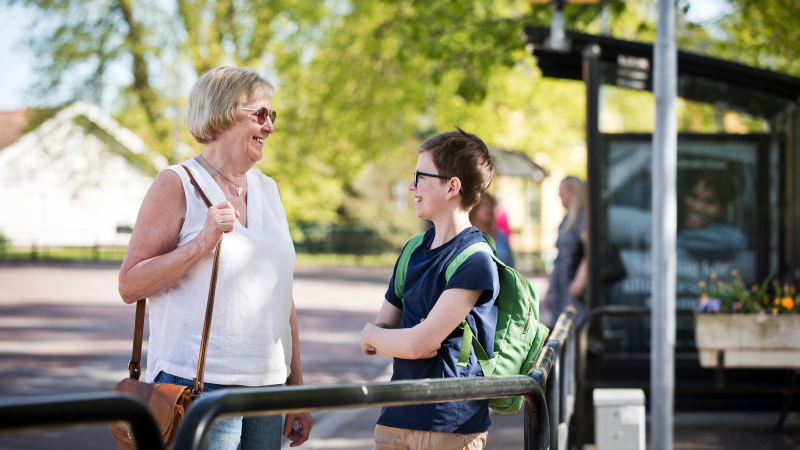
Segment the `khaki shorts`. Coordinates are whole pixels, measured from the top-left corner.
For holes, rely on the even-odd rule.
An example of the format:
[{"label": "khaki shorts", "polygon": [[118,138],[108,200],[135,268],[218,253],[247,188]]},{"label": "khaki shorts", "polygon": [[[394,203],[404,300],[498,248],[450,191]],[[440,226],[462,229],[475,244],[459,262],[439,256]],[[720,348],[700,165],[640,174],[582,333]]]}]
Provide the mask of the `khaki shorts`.
[{"label": "khaki shorts", "polygon": [[481,450],[485,447],[488,432],[469,434],[432,432],[394,428],[380,425],[376,425],[375,434],[375,445],[373,450]]}]

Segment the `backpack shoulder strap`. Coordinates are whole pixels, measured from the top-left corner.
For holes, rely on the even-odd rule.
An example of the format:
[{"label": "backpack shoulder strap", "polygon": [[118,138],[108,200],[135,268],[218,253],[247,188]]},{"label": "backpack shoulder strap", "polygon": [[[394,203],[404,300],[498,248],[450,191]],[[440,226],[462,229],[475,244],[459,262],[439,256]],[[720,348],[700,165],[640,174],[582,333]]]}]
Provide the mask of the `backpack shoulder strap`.
[{"label": "backpack shoulder strap", "polygon": [[408,264],[413,251],[421,245],[425,233],[422,233],[409,240],[399,258],[394,276],[394,288],[395,294],[403,303],[403,288],[407,273]]},{"label": "backpack shoulder strap", "polygon": [[[495,249],[495,244],[493,238],[487,234],[483,233],[488,242],[478,242],[471,245],[466,248],[449,263],[445,272],[445,279],[447,283],[459,268],[469,257],[478,252],[483,252],[489,254],[497,264],[505,266],[496,256]],[[479,361],[488,361],[490,358],[476,337],[473,333],[466,320],[462,320],[458,328],[463,330],[462,341],[457,365],[461,367],[466,367],[468,363],[471,348],[474,349],[476,356]]]}]

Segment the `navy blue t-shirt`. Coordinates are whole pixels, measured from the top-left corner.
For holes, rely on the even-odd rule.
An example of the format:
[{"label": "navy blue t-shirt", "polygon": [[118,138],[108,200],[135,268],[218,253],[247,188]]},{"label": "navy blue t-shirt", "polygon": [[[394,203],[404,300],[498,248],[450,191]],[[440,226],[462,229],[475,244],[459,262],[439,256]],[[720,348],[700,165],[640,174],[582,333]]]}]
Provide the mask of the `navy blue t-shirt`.
[{"label": "navy blue t-shirt", "polygon": [[[421,245],[411,254],[403,290],[403,303],[395,294],[393,276],[385,297],[393,305],[402,309],[400,328],[411,328],[427,317],[441,295],[447,289],[457,288],[484,291],[466,318],[473,332],[491,358],[493,351],[493,343],[497,319],[497,307],[495,302],[499,289],[498,269],[493,259],[486,253],[478,252],[467,258],[446,284],[445,273],[448,263],[470,245],[486,240],[476,227],[468,228],[440,247],[429,250],[435,234],[435,228],[431,227],[425,234]],[[477,400],[445,403],[389,407],[383,408],[378,424],[390,427],[425,431],[469,434],[488,431],[491,426],[488,408],[488,400]],[[436,358],[412,360],[394,358],[392,380],[402,380],[483,376],[482,369],[472,350],[467,367],[458,367],[457,364],[463,331],[456,329],[443,341]]]}]

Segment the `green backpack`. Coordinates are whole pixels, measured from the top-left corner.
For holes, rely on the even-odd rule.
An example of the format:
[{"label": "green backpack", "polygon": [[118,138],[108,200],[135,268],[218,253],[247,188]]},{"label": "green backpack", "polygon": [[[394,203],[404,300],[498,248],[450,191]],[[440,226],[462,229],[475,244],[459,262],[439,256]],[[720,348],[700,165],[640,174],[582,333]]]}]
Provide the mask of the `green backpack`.
[{"label": "green backpack", "polygon": [[[500,291],[497,297],[498,312],[497,325],[494,338],[494,352],[491,359],[474,335],[466,320],[462,320],[458,328],[464,331],[457,365],[466,368],[472,348],[486,376],[492,376],[528,374],[534,359],[543,346],[549,331],[543,324],[539,323],[538,302],[536,291],[526,278],[517,271],[501,262],[496,256],[494,240],[484,233],[491,246],[485,242],[478,242],[467,247],[448,264],[445,274],[446,283],[450,279],[463,262],[476,252],[484,252],[491,255],[498,266]],[[401,254],[394,279],[394,287],[396,296],[403,301],[403,287],[411,254],[422,242],[424,234],[420,234],[410,240]],[[492,399],[489,404],[490,408],[501,413],[515,413],[522,407],[522,397]]]}]

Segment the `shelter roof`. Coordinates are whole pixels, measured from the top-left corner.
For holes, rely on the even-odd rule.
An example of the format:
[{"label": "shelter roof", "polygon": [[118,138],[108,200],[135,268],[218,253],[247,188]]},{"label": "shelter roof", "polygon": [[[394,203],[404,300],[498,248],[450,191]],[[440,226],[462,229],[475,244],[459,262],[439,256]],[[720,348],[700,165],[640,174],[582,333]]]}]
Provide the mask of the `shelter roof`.
[{"label": "shelter roof", "polygon": [[497,149],[490,149],[490,154],[497,174],[503,176],[531,178],[538,182],[547,176],[547,172],[540,166],[535,163],[526,155],[520,152]]},{"label": "shelter roof", "polygon": [[[714,104],[724,103],[733,108],[770,116],[784,109],[787,100],[795,103],[800,97],[800,79],[787,75],[680,50],[677,55],[678,69],[678,95],[683,98]],[[578,80],[582,80],[582,50],[588,45],[594,43],[601,47],[601,83],[615,85],[637,89],[652,90],[653,45],[573,32],[566,32],[567,47],[566,51],[555,51],[545,48],[551,30],[538,27],[526,27],[524,37],[544,76]]]}]

